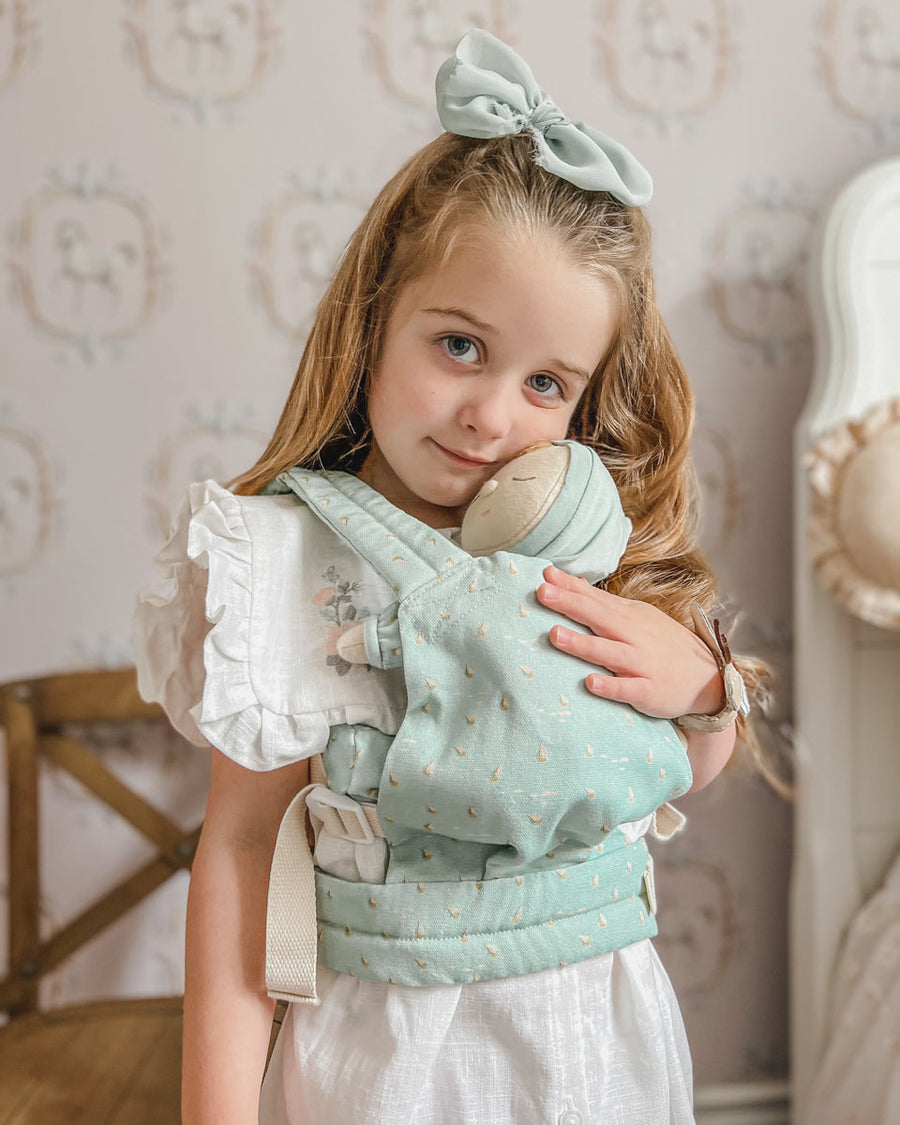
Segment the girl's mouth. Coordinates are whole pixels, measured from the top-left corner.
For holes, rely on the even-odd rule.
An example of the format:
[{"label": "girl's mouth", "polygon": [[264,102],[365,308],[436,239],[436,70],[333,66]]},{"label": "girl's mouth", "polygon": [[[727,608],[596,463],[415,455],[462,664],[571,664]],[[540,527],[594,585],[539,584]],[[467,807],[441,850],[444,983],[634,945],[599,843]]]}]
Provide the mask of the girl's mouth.
[{"label": "girl's mouth", "polygon": [[493,464],[492,460],[474,458],[444,447],[433,439],[430,439],[441,452],[454,464],[458,466],[474,469],[483,469]]}]

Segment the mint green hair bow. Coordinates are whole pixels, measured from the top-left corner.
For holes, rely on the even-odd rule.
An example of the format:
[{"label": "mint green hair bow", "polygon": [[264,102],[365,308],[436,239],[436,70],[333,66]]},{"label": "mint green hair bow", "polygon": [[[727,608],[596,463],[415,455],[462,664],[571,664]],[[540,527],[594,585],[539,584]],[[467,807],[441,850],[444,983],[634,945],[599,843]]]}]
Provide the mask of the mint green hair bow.
[{"label": "mint green hair bow", "polygon": [[640,206],[649,201],[653,190],[650,175],[624,147],[587,124],[568,120],[544,90],[538,86],[529,67],[513,49],[483,29],[473,29],[460,40],[453,57],[443,63],[436,77],[437,112],[445,131],[472,138],[489,138],[530,131],[536,144],[535,161],[544,169],[584,189],[609,192],[626,205]]}]

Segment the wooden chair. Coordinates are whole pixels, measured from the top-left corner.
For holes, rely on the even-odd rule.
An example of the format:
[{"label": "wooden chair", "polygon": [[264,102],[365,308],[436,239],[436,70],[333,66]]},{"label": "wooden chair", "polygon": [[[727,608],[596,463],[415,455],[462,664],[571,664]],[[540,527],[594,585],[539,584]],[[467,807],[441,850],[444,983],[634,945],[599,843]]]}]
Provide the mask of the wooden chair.
[{"label": "wooden chair", "polygon": [[[116,722],[165,718],[159,706],[145,704],[137,693],[134,669],[66,674],[0,685],[0,724],[5,730],[9,803],[9,973],[0,983],[0,1010],[9,1014],[9,1023],[0,1032],[0,1125],[51,1125],[84,1121],[96,1125],[168,1125],[180,1121],[181,997],[107,1001],[44,1012],[38,1010],[39,980],[182,868],[190,868],[201,827],[185,832],[107,769],[87,746],[60,732],[65,724]],[[89,791],[132,824],[154,845],[158,853],[144,866],[47,939],[40,939],[38,907],[39,901],[38,767],[41,758],[67,771]]]}]

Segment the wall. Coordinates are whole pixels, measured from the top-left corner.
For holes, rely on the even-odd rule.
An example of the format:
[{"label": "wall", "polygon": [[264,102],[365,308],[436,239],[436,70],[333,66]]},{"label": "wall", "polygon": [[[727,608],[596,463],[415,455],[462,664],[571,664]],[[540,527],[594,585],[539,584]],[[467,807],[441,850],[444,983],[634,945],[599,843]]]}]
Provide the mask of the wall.
[{"label": "wall", "polygon": [[[438,129],[431,94],[434,71],[467,26],[476,22],[512,42],[564,110],[627,143],[653,172],[660,305],[697,388],[698,418],[695,452],[706,501],[703,538],[729,604],[744,611],[735,645],[772,661],[783,677],[763,734],[774,756],[785,754],[790,736],[790,432],[807,387],[811,362],[804,292],[809,236],[817,214],[841,183],[863,166],[899,149],[900,14],[891,0],[602,0],[548,5],[537,0],[375,0],[326,5],[270,0],[96,0],[92,3],[10,0],[0,6],[0,223],[5,284],[0,296],[0,678],[128,661],[132,599],[153,577],[149,559],[163,541],[171,508],[189,481],[210,476],[225,480],[254,461],[286,395],[313,309],[345,239],[381,182]],[[691,829],[659,853],[662,929],[659,946],[681,996],[700,1083],[775,1078],[786,1073],[786,896],[790,857],[790,809],[742,769],[685,803]],[[185,881],[176,880],[48,982],[48,1000],[62,1003],[101,991],[170,992],[180,988]],[[46,921],[58,923],[143,857],[140,843],[55,772],[48,771]],[[171,736],[153,761],[141,737],[100,750],[186,823],[201,816],[207,763]]]}]

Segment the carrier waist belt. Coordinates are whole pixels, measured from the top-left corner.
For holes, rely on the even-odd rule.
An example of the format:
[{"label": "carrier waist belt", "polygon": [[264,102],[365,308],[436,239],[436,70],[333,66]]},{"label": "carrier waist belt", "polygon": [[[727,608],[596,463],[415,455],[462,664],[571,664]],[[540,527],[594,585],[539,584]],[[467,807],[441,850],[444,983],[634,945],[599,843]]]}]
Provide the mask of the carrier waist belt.
[{"label": "carrier waist belt", "polygon": [[377,884],[351,883],[316,870],[316,893],[319,961],[334,970],[365,979],[424,986],[502,978],[567,965],[656,935],[650,858],[643,838],[630,845],[624,839],[621,847],[578,865],[487,880]]},{"label": "carrier waist belt", "polygon": [[[282,823],[270,887],[267,932],[267,985],[270,996],[316,1002],[315,962],[362,979],[418,986],[429,986],[501,978],[563,966],[620,948],[657,933],[652,859],[642,836],[631,844],[620,830],[614,830],[586,861],[564,867],[537,869],[510,876],[483,880],[419,881],[374,884],[340,879],[312,867],[302,813],[308,790],[296,797],[294,815]],[[290,825],[298,838],[286,849],[285,828]],[[351,836],[360,840],[372,827],[361,823]],[[277,888],[284,879],[294,884],[291,894]],[[296,893],[301,884],[315,893]],[[348,800],[334,794],[336,803]]]},{"label": "carrier waist belt", "polygon": [[429,986],[513,976],[565,965],[620,948],[657,932],[653,910],[652,871],[646,845],[642,839],[578,865],[477,882],[465,881],[395,883],[380,885],[352,883],[316,871],[319,960],[330,968],[365,979],[410,985]]}]

